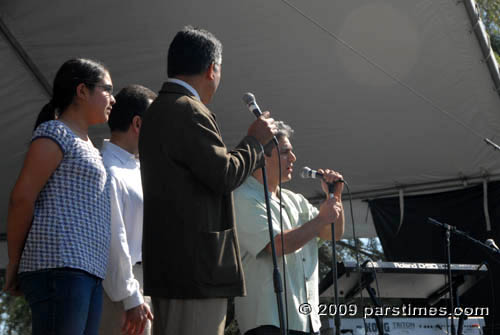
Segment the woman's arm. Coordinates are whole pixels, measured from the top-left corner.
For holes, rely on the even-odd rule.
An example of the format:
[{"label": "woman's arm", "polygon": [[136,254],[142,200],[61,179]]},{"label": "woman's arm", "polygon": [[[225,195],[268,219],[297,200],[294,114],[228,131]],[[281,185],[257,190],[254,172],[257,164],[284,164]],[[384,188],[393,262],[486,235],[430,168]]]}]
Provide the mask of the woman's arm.
[{"label": "woman's arm", "polygon": [[62,160],[63,154],[58,144],[52,140],[47,138],[38,138],[32,142],[25,159],[23,167],[10,196],[8,211],[7,234],[9,263],[7,268],[6,279],[4,290],[13,294],[17,294],[17,272],[26,237],[31,226],[33,215],[35,202],[41,190]]}]

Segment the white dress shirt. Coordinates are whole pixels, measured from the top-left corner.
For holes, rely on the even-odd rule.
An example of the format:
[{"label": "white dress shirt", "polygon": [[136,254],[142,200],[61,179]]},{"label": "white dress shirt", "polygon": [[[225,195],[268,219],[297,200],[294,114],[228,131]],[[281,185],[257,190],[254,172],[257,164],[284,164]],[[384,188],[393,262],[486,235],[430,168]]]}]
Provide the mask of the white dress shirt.
[{"label": "white dress shirt", "polygon": [[142,260],[143,204],[143,196],[139,160],[132,154],[107,140],[105,140],[101,151],[103,156],[104,165],[108,168],[110,176],[111,222],[111,237],[110,250],[106,276],[103,282],[104,290],[112,301],[122,301],[126,311],[145,302],[140,290],[140,285],[133,274],[133,265]]}]

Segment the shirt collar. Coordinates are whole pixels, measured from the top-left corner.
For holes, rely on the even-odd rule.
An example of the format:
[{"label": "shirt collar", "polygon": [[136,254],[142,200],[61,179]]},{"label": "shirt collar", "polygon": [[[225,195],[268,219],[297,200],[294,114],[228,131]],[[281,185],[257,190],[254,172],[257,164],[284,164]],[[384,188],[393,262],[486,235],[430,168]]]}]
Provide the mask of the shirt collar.
[{"label": "shirt collar", "polygon": [[135,155],[132,154],[127,151],[119,146],[113,143],[108,139],[104,139],[103,145],[102,148],[103,151],[108,151],[115,157],[123,164],[125,164],[129,162],[133,162],[138,165],[138,161]]},{"label": "shirt collar", "polygon": [[182,86],[190,91],[193,95],[197,97],[197,99],[201,101],[201,99],[197,91],[190,85],[184,81],[181,80],[176,78],[169,78],[168,77],[167,82],[172,83],[174,83]]},{"label": "shirt collar", "polygon": [[260,183],[256,178],[251,175],[247,178],[246,182],[248,185],[250,187],[254,189],[259,189],[259,188],[263,190],[263,184]]},{"label": "shirt collar", "polygon": [[[263,200],[264,198],[264,191],[263,184],[258,181],[255,177],[251,175],[251,176],[248,177],[245,182],[250,188],[257,191],[261,193]],[[279,204],[279,198],[274,196],[269,192],[270,199],[277,201]]]}]

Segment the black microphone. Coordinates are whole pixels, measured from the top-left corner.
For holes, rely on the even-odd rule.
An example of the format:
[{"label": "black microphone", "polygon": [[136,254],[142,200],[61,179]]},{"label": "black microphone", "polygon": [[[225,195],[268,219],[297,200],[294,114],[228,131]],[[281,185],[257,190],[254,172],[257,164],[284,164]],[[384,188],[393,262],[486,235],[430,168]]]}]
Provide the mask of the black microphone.
[{"label": "black microphone", "polygon": [[500,251],[499,247],[496,244],[493,239],[487,239],[485,242],[485,244],[492,248]]},{"label": "black microphone", "polygon": [[[321,173],[308,167],[303,167],[300,174],[301,178],[310,178],[314,179],[319,178],[324,179],[324,175]],[[336,182],[344,182],[344,180],[340,179],[338,180],[334,181]]]},{"label": "black microphone", "polygon": [[[248,92],[243,95],[242,99],[243,101],[247,106],[250,112],[252,112],[258,119],[262,114],[262,113],[259,107],[256,102],[255,96],[251,93]],[[273,139],[274,143],[278,146],[279,144],[277,139],[274,135]]]}]

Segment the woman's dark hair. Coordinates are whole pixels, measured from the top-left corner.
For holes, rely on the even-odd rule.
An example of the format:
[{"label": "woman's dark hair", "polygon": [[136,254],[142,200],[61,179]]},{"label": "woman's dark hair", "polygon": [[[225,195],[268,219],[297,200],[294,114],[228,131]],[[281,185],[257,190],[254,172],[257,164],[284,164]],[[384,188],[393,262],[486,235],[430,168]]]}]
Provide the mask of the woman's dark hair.
[{"label": "woman's dark hair", "polygon": [[76,89],[79,84],[83,83],[91,87],[100,82],[108,71],[103,64],[93,60],[77,58],[79,59],[71,59],[65,62],[60,68],[56,74],[53,85],[53,95],[51,100],[41,110],[37,118],[34,129],[35,129],[42,123],[50,120],[54,120],[56,116],[60,116],[64,111],[73,101],[73,99],[76,94]]}]

